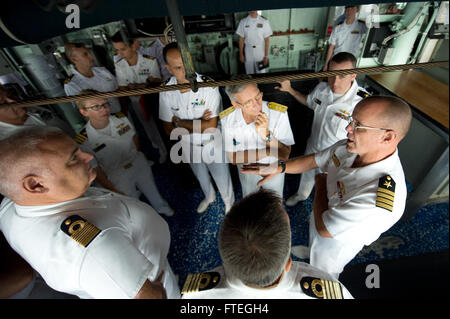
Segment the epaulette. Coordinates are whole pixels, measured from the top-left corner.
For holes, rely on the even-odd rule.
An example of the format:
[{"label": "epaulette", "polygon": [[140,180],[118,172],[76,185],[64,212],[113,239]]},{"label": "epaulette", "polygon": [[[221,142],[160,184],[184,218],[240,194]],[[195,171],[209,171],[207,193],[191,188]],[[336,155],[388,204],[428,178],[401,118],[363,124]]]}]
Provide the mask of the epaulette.
[{"label": "epaulette", "polygon": [[87,133],[86,128],[83,128],[82,131],[75,136],[74,139],[77,143],[81,145],[82,144],[87,140]]},{"label": "epaulette", "polygon": [[279,104],[274,102],[269,102],[268,105],[269,108],[280,112],[285,113],[287,111],[288,107],[284,105]]},{"label": "epaulette", "polygon": [[168,79],[160,84],[160,86],[166,86],[168,82],[169,82],[171,78]]},{"label": "epaulette", "polygon": [[345,20],[343,21],[342,21],[336,24],[336,26],[343,24]]},{"label": "epaulette", "polygon": [[124,116],[126,115],[121,112],[118,112],[110,114],[118,118],[121,118],[126,117]]},{"label": "epaulette", "polygon": [[156,59],[152,56],[148,56],[150,55],[143,54],[143,58],[144,57],[148,59],[153,60]]},{"label": "epaulette", "polygon": [[387,174],[379,179],[379,182],[377,191],[376,202],[376,206],[387,210],[392,212],[393,208],[395,192],[395,188],[396,184],[392,177]]},{"label": "epaulette", "polygon": [[71,76],[65,79],[64,84],[68,84],[72,79],[74,75],[71,75]]},{"label": "epaulette", "polygon": [[232,106],[228,108],[219,113],[219,118],[221,119],[225,117],[235,111],[235,107],[233,106]]},{"label": "epaulette", "polygon": [[303,277],[300,282],[301,288],[305,294],[311,297],[323,299],[343,299],[342,288],[339,282],[338,282],[311,277]]},{"label": "epaulette", "polygon": [[101,231],[101,230],[81,217],[77,215],[72,215],[64,220],[61,225],[60,228],[64,233],[84,247],[87,247]]},{"label": "epaulette", "polygon": [[[201,76],[202,81],[207,82],[214,82],[214,81],[211,77],[204,75]],[[211,88],[215,88],[214,86]]]},{"label": "epaulette", "polygon": [[267,20],[267,18],[261,15],[261,19],[262,17],[263,19]]},{"label": "epaulette", "polygon": [[115,63],[116,64],[123,60],[123,59],[121,56],[120,59],[113,63]]},{"label": "epaulette", "polygon": [[363,98],[369,97],[370,95],[369,93],[361,89],[358,89],[357,94],[359,96]]},{"label": "epaulette", "polygon": [[181,292],[182,294],[201,291],[208,290],[214,288],[220,281],[221,277],[218,272],[203,272],[205,273],[189,274],[187,277]]}]

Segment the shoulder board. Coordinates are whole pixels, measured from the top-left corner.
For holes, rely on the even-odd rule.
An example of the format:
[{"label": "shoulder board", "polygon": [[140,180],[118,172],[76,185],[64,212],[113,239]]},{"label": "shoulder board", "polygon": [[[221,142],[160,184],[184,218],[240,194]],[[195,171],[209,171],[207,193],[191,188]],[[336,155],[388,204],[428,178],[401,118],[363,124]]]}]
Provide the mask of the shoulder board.
[{"label": "shoulder board", "polygon": [[117,112],[112,114],[110,114],[118,118],[121,118],[126,117],[124,116],[126,115],[121,112]]},{"label": "shoulder board", "polygon": [[261,15],[260,16],[260,17],[266,20],[267,20],[267,18]]},{"label": "shoulder board", "polygon": [[359,23],[365,24],[365,21],[358,20]]},{"label": "shoulder board", "polygon": [[301,290],[307,295],[311,297],[323,299],[343,299],[342,288],[340,283],[338,282],[311,277],[303,277],[300,282]]},{"label": "shoulder board", "polygon": [[60,229],[71,238],[84,247],[87,247],[101,231],[101,230],[81,217],[77,215],[72,215],[64,220],[61,225]]},{"label": "shoulder board", "polygon": [[87,139],[87,133],[86,128],[83,128],[81,132],[77,134],[74,138],[75,142],[79,144],[83,144]]},{"label": "shoulder board", "polygon": [[274,102],[269,102],[268,105],[269,108],[280,112],[285,113],[287,111],[288,107],[284,105],[279,104]]},{"label": "shoulder board", "polygon": [[160,84],[160,86],[166,86],[168,82],[169,82],[171,78],[168,79]]},{"label": "shoulder board", "polygon": [[116,64],[122,61],[123,59],[124,58],[120,57],[121,58],[114,63]]},{"label": "shoulder board", "polygon": [[[214,81],[211,77],[204,75],[201,76],[202,81],[207,82],[214,82]],[[211,88],[215,88],[214,86]]]},{"label": "shoulder board", "polygon": [[225,117],[235,111],[235,107],[233,106],[230,107],[219,113],[219,118],[221,119]]},{"label": "shoulder board", "polygon": [[343,22],[346,20],[342,21],[336,24],[336,26],[343,24]]},{"label": "shoulder board", "polygon": [[65,79],[64,84],[68,84],[72,79],[74,75],[71,75],[71,76]]},{"label": "shoulder board", "polygon": [[387,210],[392,212],[393,208],[395,192],[395,188],[396,184],[392,177],[387,174],[379,179],[379,182],[377,191],[376,202],[376,206]]},{"label": "shoulder board", "polygon": [[148,58],[146,59],[154,60],[154,57],[144,54],[143,53],[143,57]]},{"label": "shoulder board", "polygon": [[369,96],[370,96],[370,94],[364,90],[360,89],[358,89],[357,94],[359,96],[363,98],[365,98]]},{"label": "shoulder board", "polygon": [[221,277],[219,272],[203,272],[205,273],[189,274],[187,277],[181,292],[183,294],[207,290],[214,288],[220,281]]}]

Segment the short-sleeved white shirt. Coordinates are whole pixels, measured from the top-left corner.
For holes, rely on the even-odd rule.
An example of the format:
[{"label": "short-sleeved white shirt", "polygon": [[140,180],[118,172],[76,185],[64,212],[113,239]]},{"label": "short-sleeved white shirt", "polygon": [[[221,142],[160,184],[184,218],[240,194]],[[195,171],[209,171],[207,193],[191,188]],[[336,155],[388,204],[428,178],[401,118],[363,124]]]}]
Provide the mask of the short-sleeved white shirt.
[{"label": "short-sleeved white shirt", "polygon": [[161,74],[159,68],[157,60],[153,57],[145,56],[139,52],[137,52],[138,56],[137,62],[135,66],[130,66],[126,60],[122,58],[115,63],[115,70],[117,81],[119,86],[126,86],[129,84],[135,83],[137,84],[146,83],[146,81],[150,76],[154,78],[161,78]]},{"label": "short-sleeved white shirt", "polygon": [[[326,273],[306,263],[293,261],[289,272],[284,273],[283,277],[277,286],[267,289],[260,289],[252,288],[246,285],[240,280],[228,277],[222,265],[210,271],[219,273],[220,280],[217,286],[211,289],[197,292],[186,293],[181,297],[184,299],[314,299],[308,295],[301,289],[300,282],[303,277],[313,277],[322,279],[335,281]],[[345,299],[353,299],[349,291],[340,283],[342,294]]]},{"label": "short-sleeved white shirt", "polygon": [[42,120],[38,114],[28,113],[28,115],[27,119],[24,124],[25,125],[16,125],[7,123],[0,121],[0,140],[5,139],[19,130],[30,126],[46,126],[47,124]]},{"label": "short-sleeved white shirt", "polygon": [[159,38],[157,38],[149,47],[145,48],[141,47],[140,52],[149,56],[152,56],[156,58],[159,64],[160,69],[162,77],[162,80],[165,81],[169,79],[172,75],[170,73],[167,69],[165,65],[166,64],[163,57],[163,50],[164,46],[162,42],[161,42]]},{"label": "short-sleeved white shirt", "polygon": [[[257,133],[254,122],[247,124],[243,116],[242,109],[236,109],[232,107],[235,110],[221,118],[221,122],[224,139],[225,152],[237,152],[249,150],[253,150],[266,148],[266,141],[261,138]],[[283,112],[269,107],[269,103],[263,100],[262,105],[262,112],[268,115],[269,121],[268,129],[278,141],[287,146],[293,145],[295,143],[288,116],[287,109]],[[278,158],[273,156],[268,156],[259,160],[258,163],[271,163],[278,160]]]},{"label": "short-sleeved white shirt", "polygon": [[311,132],[308,142],[307,153],[313,153],[322,150],[332,145],[341,140],[346,138],[347,134],[345,129],[348,124],[348,118],[352,113],[355,105],[363,98],[356,93],[364,90],[358,86],[356,80],[354,80],[349,90],[344,95],[336,96],[332,91],[327,81],[320,82],[307,97],[307,106],[314,111],[314,115]]},{"label": "short-sleeved white shirt", "polygon": [[[81,198],[52,205],[32,206],[20,206],[5,197],[0,208],[0,228],[11,247],[23,257],[44,279],[49,286],[56,290],[86,298],[134,298],[146,280],[154,281],[168,265],[167,256],[170,244],[170,236],[168,224],[148,205],[138,200],[91,186]],[[61,228],[68,217],[78,215],[101,232],[85,246],[73,239]],[[179,298],[179,289],[168,276],[169,271],[165,271],[163,282],[169,298]],[[90,238],[89,232],[85,232],[86,237]],[[82,243],[84,238],[79,238]]]},{"label": "short-sleeved white shirt", "polygon": [[121,113],[116,113],[109,116],[109,123],[105,128],[98,130],[92,126],[90,121],[87,122],[86,127],[87,138],[85,142],[94,152],[96,158],[107,175],[108,175],[127,164],[132,162],[135,158],[137,154],[137,150],[133,138],[136,133],[133,126],[125,115]]},{"label": "short-sleeved white shirt", "polygon": [[[118,84],[116,79],[113,74],[103,67],[94,67],[91,69],[94,75],[93,77],[86,77],[78,72],[75,68],[72,69],[73,75],[70,79],[66,80],[64,87],[65,93],[69,96],[77,95],[81,91],[87,89],[91,89],[95,90],[99,92],[109,92],[114,91],[118,89]],[[108,102],[111,104],[111,113],[119,112],[121,108],[118,98],[108,98]]]},{"label": "short-sleeved white shirt", "polygon": [[[217,87],[203,87],[194,92],[192,90],[182,93],[178,90],[161,92],[159,96],[159,118],[165,122],[172,122],[173,115],[181,119],[181,120],[200,120],[207,108],[212,112],[211,118],[217,117],[221,111],[222,105],[222,101],[221,96]],[[206,150],[213,147],[215,143],[213,143],[216,139],[219,129],[214,133],[194,133],[182,135],[181,140],[184,146],[191,148],[191,153],[200,152],[206,153]],[[172,76],[166,85],[173,85],[177,84],[176,78]],[[183,153],[183,160],[188,162],[191,154]],[[197,74],[196,82],[203,82],[202,76]],[[198,130],[201,129],[200,121],[198,123]]]},{"label": "short-sleeved white shirt", "polygon": [[360,50],[364,36],[367,31],[367,28],[363,22],[356,20],[352,24],[348,25],[345,21],[335,27],[332,32],[329,40],[330,44],[335,45],[333,55],[342,52],[348,52],[353,54],[357,58],[358,58]]},{"label": "short-sleeved white shirt", "polygon": [[264,46],[264,39],[272,35],[272,30],[270,24],[268,20],[259,15],[253,19],[249,15],[240,21],[237,29],[236,34],[245,39],[244,41],[245,45],[252,46]]},{"label": "short-sleeved white shirt", "polygon": [[[327,174],[327,186],[328,208],[321,216],[328,231],[333,237],[332,239],[315,236],[312,243],[311,256],[317,253],[318,259],[329,260],[331,269],[325,269],[316,264],[311,264],[331,273],[340,272],[343,268],[365,245],[369,245],[398,221],[404,212],[407,194],[405,178],[397,150],[391,155],[383,160],[363,167],[355,168],[351,167],[357,155],[346,150],[346,144],[347,140],[343,140],[324,150],[315,154],[315,160],[321,170]],[[380,188],[380,183],[390,183],[387,187],[392,193],[386,197],[386,191]],[[386,182],[382,179],[388,175]]]}]

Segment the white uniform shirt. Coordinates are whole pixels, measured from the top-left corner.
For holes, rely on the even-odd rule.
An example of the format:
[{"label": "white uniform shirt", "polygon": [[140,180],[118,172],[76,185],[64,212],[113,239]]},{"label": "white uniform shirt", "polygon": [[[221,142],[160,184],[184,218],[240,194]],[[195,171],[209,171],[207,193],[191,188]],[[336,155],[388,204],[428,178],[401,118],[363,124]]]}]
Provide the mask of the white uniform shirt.
[{"label": "white uniform shirt", "polygon": [[[324,151],[315,154],[315,160],[321,170],[327,173],[327,186],[328,208],[321,216],[328,231],[333,237],[332,239],[322,237],[318,235],[313,239],[311,250],[311,259],[315,258],[315,253],[326,267],[320,267],[311,260],[311,264],[330,273],[340,273],[345,265],[362,249],[364,245],[369,245],[398,221],[404,212],[407,193],[404,174],[397,150],[390,156],[385,159],[367,166],[356,168],[351,167],[357,155],[346,150],[346,140],[342,140]],[[386,182],[390,184],[389,189],[394,193],[386,196],[384,191],[378,184]],[[389,180],[384,182],[382,178],[387,175]]]},{"label": "white uniform shirt", "polygon": [[38,114],[28,113],[28,117],[24,124],[25,125],[16,125],[3,122],[0,121],[0,140],[2,140],[8,137],[16,132],[21,129],[31,126],[46,126],[47,124],[42,120]]},{"label": "white uniform shirt", "polygon": [[109,116],[109,123],[105,128],[98,130],[93,127],[89,120],[86,126],[87,138],[83,144],[86,143],[94,152],[95,156],[107,175],[111,174],[116,170],[132,162],[136,157],[138,152],[134,142],[133,137],[136,133],[134,128],[126,116],[121,113],[117,113]]},{"label": "white uniform shirt", "polygon": [[[92,71],[94,75],[93,77],[86,77],[78,72],[75,68],[72,69],[73,75],[64,85],[65,93],[69,96],[77,95],[81,91],[87,89],[91,89],[95,90],[99,92],[109,92],[114,91],[118,89],[118,84],[116,79],[106,68],[102,67],[93,67]],[[108,98],[108,102],[111,104],[111,113],[119,112],[121,108],[118,98]]]},{"label": "white uniform shirt", "polygon": [[163,56],[163,50],[164,46],[162,42],[161,42],[159,38],[157,38],[149,47],[145,48],[141,47],[139,51],[143,54],[154,57],[156,58],[159,64],[160,70],[162,76],[162,80],[165,81],[169,79],[172,76],[165,66],[165,62]]},{"label": "white uniform shirt", "polygon": [[[0,228],[11,247],[23,257],[44,279],[51,288],[83,298],[134,298],[146,280],[154,281],[162,271],[166,269],[163,282],[169,298],[179,298],[179,290],[168,269],[167,256],[170,244],[170,236],[168,224],[148,205],[138,200],[97,188],[89,188],[82,198],[51,205],[35,206],[18,206],[5,197],[0,208]],[[84,246],[61,230],[65,220],[72,215],[78,215],[101,231],[91,242]],[[85,232],[86,237],[91,238],[90,234]]]},{"label": "white uniform shirt", "polygon": [[[224,139],[225,151],[228,152],[236,152],[266,148],[266,142],[257,133],[254,121],[253,123],[247,124],[244,119],[242,109],[233,109],[235,110],[221,118],[221,122]],[[264,101],[262,103],[262,111],[269,117],[269,130],[277,140],[287,146],[293,145],[295,143],[288,116],[287,110],[281,111],[274,109],[268,107],[268,102]],[[268,156],[259,160],[258,163],[271,163],[278,160],[278,158],[273,156]]]},{"label": "white uniform shirt", "polygon": [[342,52],[348,52],[353,54],[357,58],[358,58],[364,35],[367,31],[367,28],[364,23],[359,21],[355,19],[355,20],[352,24],[348,25],[345,21],[335,27],[332,32],[330,36],[329,42],[331,45],[335,45],[333,55]]},{"label": "white uniform shirt", "polygon": [[354,80],[349,90],[343,96],[336,96],[332,91],[329,85],[326,81],[319,83],[307,97],[307,106],[314,111],[314,116],[312,125],[311,134],[308,140],[306,154],[310,154],[324,149],[332,145],[341,140],[346,138],[347,133],[345,129],[349,122],[347,120],[352,113],[355,106],[363,97],[357,95],[358,90],[362,90]]},{"label": "white uniform shirt", "polygon": [[[178,90],[174,91],[161,92],[159,96],[159,118],[165,122],[172,122],[172,117],[176,116],[182,120],[191,120],[200,119],[208,108],[212,113],[211,118],[217,117],[221,111],[222,105],[221,96],[217,87],[206,87],[199,88],[197,92],[189,91],[182,93]],[[222,142],[217,137],[220,132],[218,128],[214,133],[199,133],[185,134],[181,136],[181,142],[184,149],[190,149],[190,155],[186,152],[182,151],[182,158],[185,163],[191,161],[191,154],[210,154],[210,151],[217,142]],[[172,76],[166,85],[173,85],[177,84],[176,78]],[[196,82],[203,82],[202,76],[197,74]],[[200,132],[201,125],[199,120],[198,129]],[[194,130],[196,124],[194,122]]]},{"label": "white uniform shirt", "polygon": [[[303,292],[300,282],[303,277],[313,277],[328,280],[333,280],[330,276],[324,272],[303,262],[297,262],[293,261],[289,273],[284,273],[283,277],[277,286],[267,289],[260,289],[252,288],[243,284],[240,280],[227,277],[223,267],[221,266],[211,271],[220,273],[220,281],[217,286],[211,289],[197,292],[186,293],[181,297],[184,299],[314,299]],[[341,284],[343,299],[354,299],[346,288]]]},{"label": "white uniform shirt", "polygon": [[268,20],[259,15],[255,18],[251,18],[249,14],[248,16],[240,21],[237,29],[236,34],[244,38],[245,50],[245,55],[247,60],[259,62],[264,58],[265,39],[273,34],[273,33]]},{"label": "white uniform shirt", "polygon": [[145,56],[137,51],[138,57],[137,62],[135,66],[130,66],[126,60],[122,58],[115,63],[115,70],[117,81],[119,86],[126,86],[132,83],[146,83],[146,81],[150,76],[154,78],[161,78],[161,74],[159,69],[157,60],[154,58],[149,56]]}]

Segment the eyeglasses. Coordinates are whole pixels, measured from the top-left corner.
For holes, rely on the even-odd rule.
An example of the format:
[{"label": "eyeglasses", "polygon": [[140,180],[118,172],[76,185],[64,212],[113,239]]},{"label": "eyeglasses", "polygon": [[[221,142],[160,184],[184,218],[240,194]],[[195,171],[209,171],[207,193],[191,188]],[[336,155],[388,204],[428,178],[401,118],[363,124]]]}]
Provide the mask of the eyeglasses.
[{"label": "eyeglasses", "polygon": [[84,107],[85,110],[89,110],[90,109],[94,111],[98,111],[104,108],[110,107],[110,103],[109,102],[105,102],[107,103],[104,103],[100,105],[95,105],[91,107]]},{"label": "eyeglasses", "polygon": [[381,128],[379,128],[367,126],[358,125],[356,121],[354,120],[352,116],[349,116],[347,119],[347,120],[349,123],[350,126],[351,124],[352,130],[360,129],[358,128],[365,129],[370,129],[381,130],[385,130],[389,131],[393,129]]},{"label": "eyeglasses", "polygon": [[262,101],[263,92],[259,92],[255,97],[243,103],[238,103],[241,104],[244,108],[248,108],[252,106],[255,100],[257,103],[261,103]]}]

